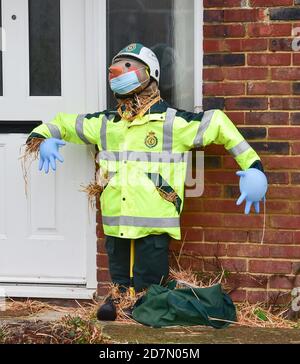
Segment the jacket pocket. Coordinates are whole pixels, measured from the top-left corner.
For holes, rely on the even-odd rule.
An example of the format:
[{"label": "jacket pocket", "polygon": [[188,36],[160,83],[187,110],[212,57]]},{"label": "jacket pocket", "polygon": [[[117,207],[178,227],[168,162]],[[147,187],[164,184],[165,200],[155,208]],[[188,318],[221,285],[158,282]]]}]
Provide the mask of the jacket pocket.
[{"label": "jacket pocket", "polygon": [[159,173],[146,173],[146,176],[152,181],[161,197],[170,202],[174,204],[175,207],[178,214],[180,213],[180,209],[182,201],[178,194],[176,192],[168,183]]}]

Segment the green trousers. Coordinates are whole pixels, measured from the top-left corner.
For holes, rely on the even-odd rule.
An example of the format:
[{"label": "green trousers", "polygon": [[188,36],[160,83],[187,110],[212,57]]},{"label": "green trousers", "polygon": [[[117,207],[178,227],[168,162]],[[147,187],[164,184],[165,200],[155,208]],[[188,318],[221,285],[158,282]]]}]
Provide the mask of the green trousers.
[{"label": "green trousers", "polygon": [[[135,255],[133,271],[134,279],[133,278],[135,291],[140,291],[146,288],[152,284],[158,284],[165,281],[168,278],[169,270],[168,251],[170,239],[169,234],[162,234],[160,235],[151,235],[134,240],[135,248]],[[130,239],[126,239],[109,236],[105,236],[105,245],[109,260],[109,267],[111,278],[113,283],[117,284],[121,287],[126,288],[130,286]]]}]

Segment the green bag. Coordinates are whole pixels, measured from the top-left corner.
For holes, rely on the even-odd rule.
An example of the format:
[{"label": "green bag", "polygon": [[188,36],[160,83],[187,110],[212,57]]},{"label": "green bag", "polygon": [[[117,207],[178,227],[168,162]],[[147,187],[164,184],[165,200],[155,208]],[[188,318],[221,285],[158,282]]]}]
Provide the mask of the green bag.
[{"label": "green bag", "polygon": [[[221,285],[217,284],[206,288],[181,288],[175,289],[176,282],[172,286],[165,287],[158,285],[151,285],[148,289],[145,295],[140,298],[136,303],[133,310],[133,318],[137,321],[148,326],[157,327],[181,325],[181,326],[202,325],[211,326],[215,328],[223,328],[231,324],[227,321],[236,321],[237,320],[235,307],[229,295],[223,292]],[[226,321],[212,320],[214,318]]]}]

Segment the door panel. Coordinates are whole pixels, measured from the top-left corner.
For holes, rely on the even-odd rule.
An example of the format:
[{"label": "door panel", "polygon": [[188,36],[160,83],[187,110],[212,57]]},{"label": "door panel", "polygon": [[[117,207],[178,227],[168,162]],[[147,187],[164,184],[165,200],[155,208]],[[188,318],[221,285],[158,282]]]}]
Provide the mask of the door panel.
[{"label": "door panel", "polygon": [[[95,224],[94,220],[89,220],[87,199],[85,193],[79,191],[81,184],[88,184],[94,177],[93,147],[69,144],[60,149],[65,161],[62,165],[59,161],[56,173],[50,171],[48,175],[38,171],[38,161],[34,162],[29,171],[28,193],[26,198],[20,159],[20,148],[28,137],[27,133],[5,133],[0,133],[0,282],[12,283],[71,284],[87,284],[87,262],[91,260],[87,255],[87,245],[96,243],[96,233],[91,237],[90,230]],[[0,96],[0,131],[2,122],[15,124],[24,120],[42,120],[47,123],[59,112],[84,113],[92,110],[86,110],[85,27],[85,0],[60,0],[61,96],[30,96],[30,79],[29,45],[28,0],[2,0],[2,17],[5,30],[7,47],[3,55],[3,97]],[[12,20],[12,15],[16,15],[16,19]]]}]

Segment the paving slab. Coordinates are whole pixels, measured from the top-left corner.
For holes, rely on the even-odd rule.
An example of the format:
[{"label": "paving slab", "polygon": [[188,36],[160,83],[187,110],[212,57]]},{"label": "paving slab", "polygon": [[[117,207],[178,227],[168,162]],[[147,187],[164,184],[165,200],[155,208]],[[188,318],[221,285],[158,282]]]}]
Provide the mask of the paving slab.
[{"label": "paving slab", "polygon": [[154,328],[131,324],[127,324],[109,323],[101,322],[104,334],[109,336],[113,340],[122,343],[142,343],[149,344],[156,343],[163,344],[180,343],[185,344],[189,343],[210,344],[217,343],[224,344],[234,344],[251,343],[256,344],[263,343],[282,344],[291,343],[300,344],[300,329],[277,329],[259,328],[237,327],[232,326],[224,329],[216,329],[208,327],[182,327],[160,328]]}]

